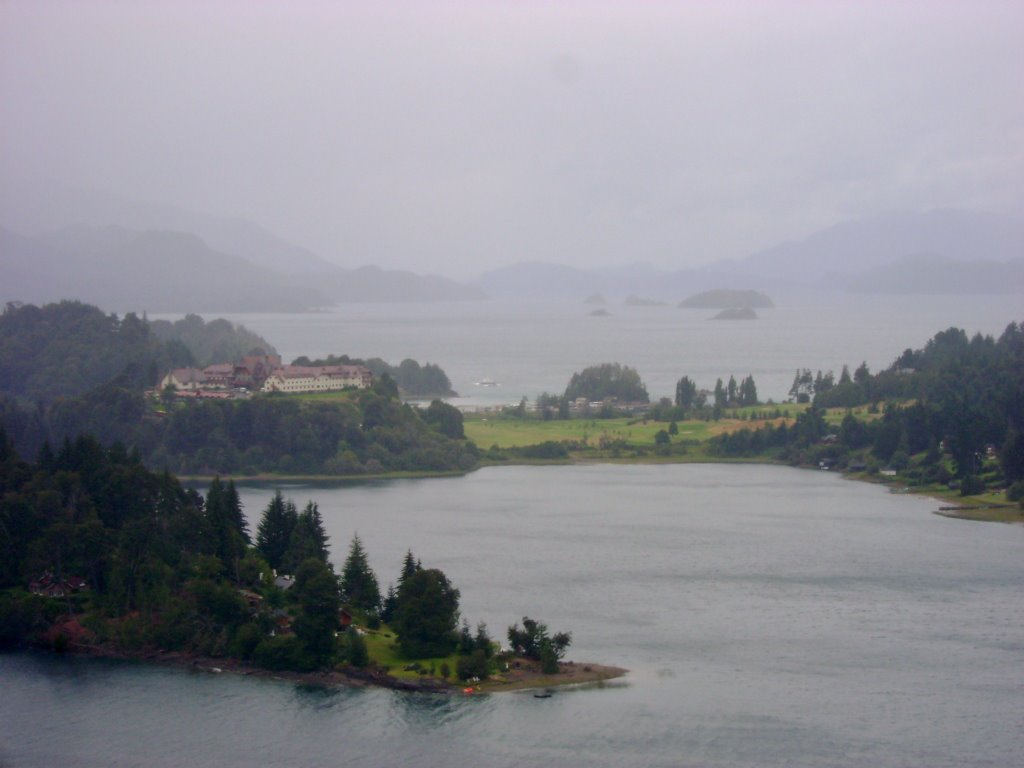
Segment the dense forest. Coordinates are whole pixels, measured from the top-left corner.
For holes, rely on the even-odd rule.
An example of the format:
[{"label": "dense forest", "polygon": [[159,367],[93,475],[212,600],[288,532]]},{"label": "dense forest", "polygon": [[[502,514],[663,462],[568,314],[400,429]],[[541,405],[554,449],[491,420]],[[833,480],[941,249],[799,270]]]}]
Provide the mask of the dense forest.
[{"label": "dense forest", "polygon": [[65,301],[40,307],[9,302],[0,316],[0,394],[43,403],[82,395],[94,388],[116,380],[121,386],[138,389],[150,386],[165,368],[194,364],[194,355],[181,341],[162,342],[152,334],[147,322],[130,313],[121,318],[80,302]]},{"label": "dense forest", "polygon": [[[354,475],[401,471],[426,472],[465,471],[477,465],[477,448],[463,438],[459,410],[439,401],[422,411],[399,402],[396,384],[384,374],[371,390],[354,391],[347,399],[324,402],[279,395],[257,396],[247,400],[155,401],[144,393],[169,365],[190,365],[196,358],[185,343],[205,338],[203,344],[246,345],[253,339],[244,329],[214,321],[199,329],[197,317],[185,324],[188,332],[161,343],[145,321],[130,314],[121,319],[75,301],[43,306],[9,306],[0,317],[0,422],[22,456],[37,456],[45,445],[55,446],[86,433],[108,446],[118,441],[137,453],[148,467],[189,474],[270,473]],[[407,361],[397,368],[447,378],[440,369]]]},{"label": "dense forest", "polygon": [[[495,647],[482,624],[472,636],[465,621],[459,633],[459,592],[441,571],[423,567],[410,552],[385,600],[358,537],[354,536],[340,575],[329,559],[330,544],[317,503],[309,501],[301,511],[278,492],[265,509],[255,532],[250,532],[234,484],[214,480],[205,496],[182,486],[174,476],[147,471],[136,454],[117,444],[106,449],[88,435],[64,443],[57,452],[45,450],[35,464],[21,460],[0,426],[0,645],[30,645],[127,655],[176,652],[209,657],[229,657],[274,670],[361,669],[372,663],[363,634],[354,630],[355,623],[373,630],[387,620],[406,659],[458,654],[452,671],[460,677],[487,676]],[[557,635],[556,651],[564,650],[568,636]]]},{"label": "dense forest", "polygon": [[221,319],[215,319],[207,322],[199,315],[189,314],[177,321],[149,320],[149,327],[156,338],[166,343],[177,341],[188,348],[197,366],[202,367],[212,364],[235,361],[257,350],[262,354],[276,354],[276,349],[262,337],[240,325]]},{"label": "dense forest", "polygon": [[[956,482],[964,493],[977,493],[986,486],[981,471],[990,457],[997,456],[1000,475],[988,478],[994,484],[1024,481],[1024,327],[1012,322],[998,338],[978,334],[971,338],[962,330],[954,328],[936,334],[921,350],[906,349],[888,369],[872,374],[864,364],[851,375],[845,366],[837,381],[832,373],[812,375],[809,370],[797,371],[791,396],[813,403],[791,426],[769,426],[756,431],[746,430],[714,438],[712,448],[721,456],[770,454],[795,463],[833,463],[839,467],[889,467],[926,482]],[[864,409],[871,418],[858,418],[850,411],[836,429],[825,422],[824,408]]]}]

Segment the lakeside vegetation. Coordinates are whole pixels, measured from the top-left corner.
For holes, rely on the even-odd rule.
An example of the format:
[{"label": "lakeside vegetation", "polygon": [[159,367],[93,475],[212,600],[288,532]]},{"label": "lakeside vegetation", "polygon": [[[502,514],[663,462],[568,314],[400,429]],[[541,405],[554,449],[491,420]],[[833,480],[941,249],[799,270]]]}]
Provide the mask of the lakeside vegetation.
[{"label": "lakeside vegetation", "polygon": [[1024,329],[1012,322],[998,339],[980,335],[970,338],[959,328],[940,332],[920,350],[906,349],[890,367],[873,375],[863,363],[852,375],[845,365],[838,378],[831,372],[797,370],[787,405],[757,404],[754,379],[717,381],[713,394],[701,392],[687,376],[679,379],[674,402],[664,398],[637,417],[608,401],[594,412],[573,417],[557,398],[542,396],[531,414],[523,405],[499,415],[471,417],[465,423],[466,435],[486,449],[481,453],[486,462],[615,460],[620,461],[761,461],[845,472],[859,478],[883,481],[899,489],[956,501],[942,512],[972,519],[1024,521]]},{"label": "lakeside vegetation", "polygon": [[275,672],[326,672],[328,682],[356,682],[431,690],[492,679],[492,687],[509,683],[509,670],[525,666],[549,681],[562,671],[561,659],[572,640],[569,632],[549,632],[544,624],[526,618],[508,628],[509,650],[503,652],[480,622],[473,632],[459,610],[460,592],[439,569],[424,567],[409,549],[393,583],[383,595],[359,537],[354,534],[339,574],[330,560],[331,547],[317,504],[310,499],[301,510],[278,491],[264,510],[254,533],[249,530],[234,484],[215,479],[205,496],[182,486],[172,475],[152,473],[119,444],[107,449],[84,435],[33,464],[20,460],[0,426],[0,646],[31,646],[101,655],[239,665]]},{"label": "lakeside vegetation", "polygon": [[[573,374],[563,394],[541,394],[532,409],[525,402],[497,413],[464,417],[458,409],[437,399],[424,409],[401,404],[397,384],[385,371],[370,390],[349,390],[336,393],[258,396],[242,401],[221,400],[190,402],[145,397],[143,383],[156,377],[159,363],[192,354],[181,339],[157,341],[145,321],[131,315],[119,319],[73,301],[39,308],[9,305],[0,318],[0,348],[9,353],[0,371],[0,421],[21,455],[36,456],[82,434],[93,435],[102,445],[123,444],[147,466],[195,476],[361,478],[466,472],[482,464],[588,461],[764,461],[834,470],[991,506],[1016,503],[1024,492],[1024,416],[1024,344],[1020,327],[1012,323],[999,338],[968,336],[959,328],[940,332],[920,350],[905,350],[890,367],[872,375],[865,365],[835,373],[797,369],[787,403],[760,403],[754,377],[717,379],[713,390],[702,390],[686,374],[678,380],[674,397],[651,403],[638,371],[616,362],[593,366]],[[437,386],[441,369],[407,360],[395,369]],[[234,326],[214,322],[204,325],[220,341]],[[74,382],[60,382],[60,359],[78,374]]]},{"label": "lakeside vegetation", "polygon": [[[92,435],[106,446],[118,442],[137,452],[147,467],[194,475],[241,475],[296,474],[347,477],[409,472],[447,473],[468,471],[478,464],[476,446],[462,438],[458,409],[440,402],[424,410],[401,404],[398,386],[386,371],[378,376],[372,389],[343,391],[336,396],[257,395],[243,400],[229,399],[186,402],[166,393],[155,399],[146,393],[168,368],[192,364],[196,357],[213,349],[247,344],[253,337],[244,329],[219,320],[205,324],[196,315],[174,325],[176,336],[162,342],[145,321],[130,313],[121,319],[79,302],[63,302],[42,307],[9,304],[0,316],[0,421],[21,456],[37,456],[46,445],[57,446],[80,435]],[[450,388],[443,370],[407,359],[395,369],[411,387]],[[186,344],[200,344],[195,354]]]}]

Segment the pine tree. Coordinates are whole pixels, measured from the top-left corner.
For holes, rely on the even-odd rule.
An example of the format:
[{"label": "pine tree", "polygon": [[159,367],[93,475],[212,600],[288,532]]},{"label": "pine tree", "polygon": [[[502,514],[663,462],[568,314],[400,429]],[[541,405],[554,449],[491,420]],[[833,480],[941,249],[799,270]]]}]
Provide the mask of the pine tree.
[{"label": "pine tree", "polygon": [[400,575],[398,579],[398,586],[399,592],[409,578],[421,567],[418,562],[414,558],[411,548],[407,553],[405,557]]},{"label": "pine tree", "polygon": [[390,623],[394,617],[397,606],[397,595],[393,585],[389,584],[387,594],[382,605],[381,616],[381,620],[386,623]]},{"label": "pine tree", "polygon": [[282,559],[282,565],[286,570],[294,572],[298,565],[307,559],[312,558],[319,560],[330,568],[328,557],[328,538],[316,503],[309,501],[303,512],[298,515],[290,537],[288,547]]},{"label": "pine tree", "polygon": [[375,612],[379,610],[381,600],[377,580],[368,563],[365,551],[357,534],[353,536],[348,556],[343,567],[341,581],[342,589],[349,603],[355,608],[369,612]]},{"label": "pine tree", "polygon": [[256,546],[271,567],[276,569],[281,567],[290,543],[292,532],[297,522],[298,515],[294,505],[290,500],[285,501],[279,490],[265,509],[257,529]]},{"label": "pine tree", "polygon": [[676,386],[675,405],[681,408],[688,409],[694,406],[697,395],[697,386],[689,377],[685,376],[678,381]]},{"label": "pine tree", "polygon": [[722,378],[717,378],[714,390],[714,404],[716,408],[721,409],[727,407],[727,398],[726,391],[723,385]]},{"label": "pine tree", "polygon": [[239,536],[246,546],[252,544],[250,533],[238,492],[233,480],[229,480],[225,493],[227,519],[231,527]]},{"label": "pine tree", "polygon": [[419,569],[403,586],[399,593],[398,607],[392,626],[398,635],[401,651],[409,658],[419,658],[447,655],[455,649],[458,643],[457,631],[459,590],[453,587],[441,571],[434,569]]}]

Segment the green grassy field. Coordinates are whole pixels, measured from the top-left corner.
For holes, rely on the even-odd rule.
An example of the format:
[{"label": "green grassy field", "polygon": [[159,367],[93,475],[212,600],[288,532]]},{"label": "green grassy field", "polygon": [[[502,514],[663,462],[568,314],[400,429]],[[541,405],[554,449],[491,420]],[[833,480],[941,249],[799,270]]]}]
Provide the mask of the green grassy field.
[{"label": "green grassy field", "polygon": [[[465,435],[482,449],[493,447],[513,448],[539,444],[548,441],[574,441],[597,447],[604,441],[624,440],[628,445],[653,446],[657,432],[668,429],[668,423],[626,418],[553,420],[494,418],[467,416],[464,422]],[[692,441],[703,441],[715,435],[744,428],[756,428],[765,422],[734,419],[723,419],[719,421],[686,421],[678,423],[678,434],[672,437],[673,442]]]},{"label": "green grassy field", "polygon": [[[393,633],[385,624],[379,631],[367,631],[364,636],[371,661],[380,666],[387,668],[388,674],[401,680],[418,680],[425,676],[417,670],[406,670],[413,663],[401,656],[397,646],[397,639]],[[458,657],[457,653],[446,657],[429,658],[417,660],[420,669],[425,670],[429,677],[432,665],[434,669],[433,677],[441,678],[440,670],[442,663],[447,663],[451,673],[448,679],[453,681]]]}]

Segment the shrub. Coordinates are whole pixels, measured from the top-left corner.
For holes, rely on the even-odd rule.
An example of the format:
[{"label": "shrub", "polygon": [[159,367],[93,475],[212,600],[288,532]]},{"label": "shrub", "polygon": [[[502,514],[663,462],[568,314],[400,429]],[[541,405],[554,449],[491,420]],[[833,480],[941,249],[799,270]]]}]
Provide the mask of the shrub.
[{"label": "shrub", "polygon": [[297,638],[293,636],[279,636],[262,640],[253,652],[253,660],[258,666],[272,670],[286,670],[296,668],[298,658],[301,651]]},{"label": "shrub", "polygon": [[346,634],[346,660],[354,667],[361,668],[366,667],[369,663],[369,654],[365,640],[355,627],[350,627]]},{"label": "shrub", "polygon": [[960,496],[976,495],[984,492],[985,485],[981,478],[975,475],[967,475],[963,477],[960,486]]},{"label": "shrub", "polygon": [[1006,491],[1006,498],[1010,501],[1019,501],[1024,500],[1024,481],[1017,481],[1008,487]]},{"label": "shrub", "polygon": [[459,679],[466,680],[473,678],[486,679],[488,675],[488,663],[487,658],[482,649],[478,649],[466,656],[460,656],[457,661],[456,666],[456,673]]}]

